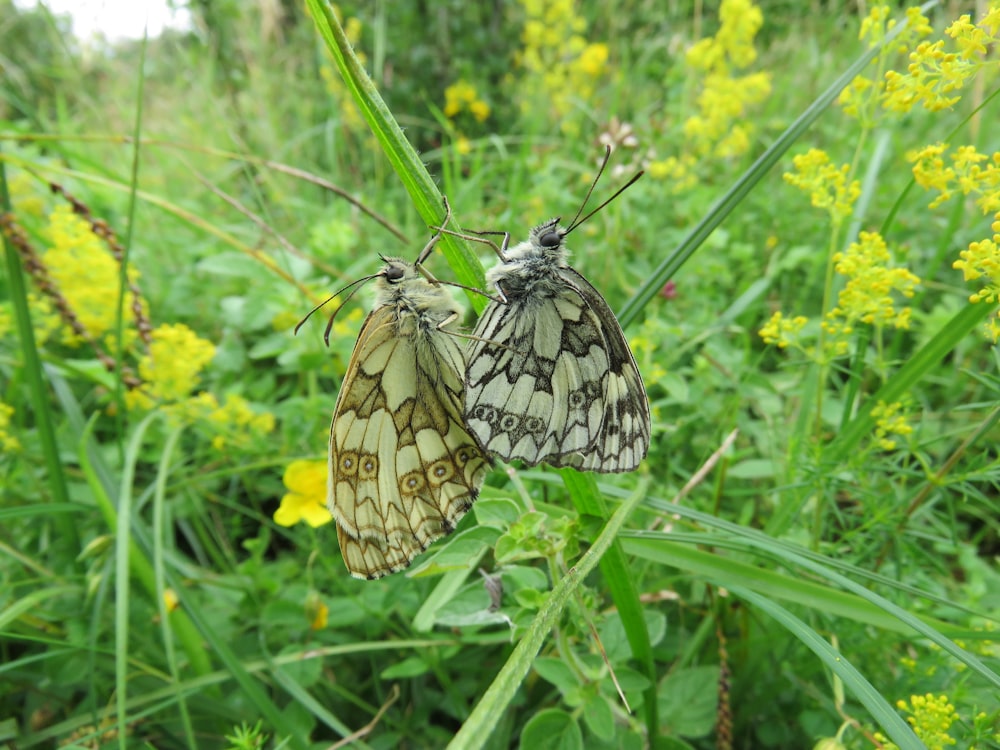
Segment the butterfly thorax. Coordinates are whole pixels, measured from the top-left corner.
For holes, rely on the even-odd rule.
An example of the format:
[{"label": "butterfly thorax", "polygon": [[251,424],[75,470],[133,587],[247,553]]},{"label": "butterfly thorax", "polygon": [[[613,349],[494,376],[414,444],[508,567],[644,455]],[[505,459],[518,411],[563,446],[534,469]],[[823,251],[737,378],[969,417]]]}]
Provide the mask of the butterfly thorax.
[{"label": "butterfly thorax", "polygon": [[426,333],[450,318],[456,317],[461,311],[446,289],[429,281],[409,262],[395,258],[386,258],[386,264],[377,281],[376,292],[376,307],[387,306],[395,312],[398,335],[407,336]]},{"label": "butterfly thorax", "polygon": [[489,270],[486,275],[487,282],[500,288],[507,298],[541,299],[557,295],[566,284],[560,275],[560,270],[567,267],[567,252],[563,242],[566,232],[559,224],[559,219],[555,218],[532,229],[528,239],[507,250],[507,259]]}]

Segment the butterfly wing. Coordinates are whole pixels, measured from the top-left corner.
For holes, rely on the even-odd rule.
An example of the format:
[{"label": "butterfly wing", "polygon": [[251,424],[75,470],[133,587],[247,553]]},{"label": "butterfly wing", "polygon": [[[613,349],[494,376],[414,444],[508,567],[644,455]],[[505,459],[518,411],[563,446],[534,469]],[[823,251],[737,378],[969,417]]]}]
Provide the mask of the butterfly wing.
[{"label": "butterfly wing", "polygon": [[578,468],[606,473],[633,471],[644,458],[649,448],[651,428],[648,398],[634,358],[617,318],[601,294],[580,274],[572,268],[561,268],[561,274],[581,297],[600,324],[607,352],[608,370],[603,397],[604,411],[600,430],[591,451],[584,455],[583,462]]},{"label": "butterfly wing", "polygon": [[562,267],[554,294],[514,296],[506,302],[490,302],[475,331],[466,373],[465,415],[467,425],[485,450],[506,460],[519,459],[531,466],[543,462],[559,467],[565,466],[602,472],[622,472],[634,469],[645,455],[649,440],[649,412],[645,392],[634,361],[617,320],[599,293],[578,272]]},{"label": "butterfly wing", "polygon": [[353,576],[372,579],[403,569],[435,540],[451,531],[475,500],[487,469],[487,459],[464,428],[461,417],[463,357],[453,337],[432,327],[401,330],[394,307],[387,305],[373,310],[363,325],[338,398],[331,428],[328,504],[337,522],[338,537],[347,567]]}]

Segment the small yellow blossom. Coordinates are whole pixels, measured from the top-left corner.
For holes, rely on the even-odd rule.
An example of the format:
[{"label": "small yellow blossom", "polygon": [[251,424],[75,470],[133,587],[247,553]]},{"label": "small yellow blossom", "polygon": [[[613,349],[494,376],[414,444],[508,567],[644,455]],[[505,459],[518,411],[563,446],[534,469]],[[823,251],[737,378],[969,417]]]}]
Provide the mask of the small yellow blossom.
[{"label": "small yellow blossom", "polygon": [[577,12],[573,3],[566,0],[518,0],[526,16],[521,35],[522,48],[515,55],[516,67],[524,73],[517,88],[522,112],[534,112],[543,105],[548,111],[541,113],[557,119],[563,132],[570,133],[577,127],[576,120],[567,116],[577,108],[580,101],[587,102],[594,96],[597,80],[606,73],[609,53],[606,43],[588,42],[586,35],[586,22]]},{"label": "small yellow blossom", "polygon": [[0,448],[3,454],[8,454],[19,450],[21,446],[19,441],[9,433],[10,423],[15,411],[13,407],[0,401]]},{"label": "small yellow blossom", "polygon": [[282,497],[280,506],[275,512],[273,518],[278,525],[289,527],[303,520],[312,527],[318,527],[332,521],[332,515],[326,506],[327,476],[328,469],[326,461],[296,460],[289,464],[285,471],[283,482],[290,492]]},{"label": "small yellow blossom", "polygon": [[[882,98],[884,107],[889,111],[906,112],[919,104],[929,111],[937,111],[951,107],[961,98],[961,90],[980,70],[991,63],[986,51],[1000,40],[995,23],[997,9],[994,3],[979,24],[973,24],[969,15],[962,15],[944,33],[953,40],[955,51],[947,49],[944,39],[920,42],[909,56],[910,61],[905,74],[890,70],[885,73],[885,90]],[[930,26],[925,22],[918,27],[921,33]]]},{"label": "small yellow blossom", "polygon": [[826,210],[834,221],[838,222],[849,216],[860,193],[860,183],[856,180],[848,180],[850,169],[848,165],[837,166],[831,163],[829,156],[821,149],[812,149],[805,154],[798,155],[793,158],[794,172],[787,172],[783,176],[786,182],[810,194],[810,199],[813,206]]},{"label": "small yellow blossom", "polygon": [[609,54],[608,46],[603,43],[592,43],[584,47],[577,60],[576,65],[580,72],[588,76],[595,77],[600,76],[605,70]]},{"label": "small yellow blossom", "polygon": [[207,421],[217,433],[212,440],[212,446],[221,453],[231,447],[247,447],[257,438],[273,431],[275,424],[274,415],[266,411],[257,413],[246,399],[236,394],[228,394],[224,405],[210,412],[207,417]]},{"label": "small yellow blossom", "polygon": [[1000,210],[1000,150],[990,155],[980,153],[972,146],[959,146],[949,154],[947,144],[937,143],[907,153],[907,160],[913,163],[912,171],[917,184],[928,190],[937,190],[940,195],[929,204],[934,209],[957,193],[976,196],[976,204],[986,215]]},{"label": "small yellow blossom", "polygon": [[771,94],[771,75],[766,73],[736,75],[755,61],[754,39],[763,22],[761,10],[749,0],[723,0],[719,9],[720,26],[715,36],[699,40],[686,52],[685,61],[700,89],[696,99],[697,113],[686,120],[683,125],[685,148],[697,155],[725,159],[744,154],[751,147],[753,123],[747,118],[750,108],[766,99]]},{"label": "small yellow blossom", "polygon": [[166,588],[163,593],[163,598],[166,612],[169,614],[176,610],[180,604],[179,599],[175,591],[171,588]]},{"label": "small yellow blossom", "polygon": [[[42,254],[42,260],[55,287],[66,300],[73,313],[90,336],[96,340],[112,331],[116,323],[119,286],[119,265],[100,238],[95,235],[87,221],[75,213],[69,205],[61,204],[51,213],[48,231],[51,247]],[[76,337],[68,327],[63,327],[68,343],[78,343]],[[129,292],[126,309],[135,303]],[[130,273],[133,280],[137,279],[137,273]]]},{"label": "small yellow blossom", "polygon": [[[917,736],[929,750],[943,750],[957,743],[948,733],[950,726],[959,719],[956,709],[944,694],[936,697],[929,693],[923,696],[915,695],[911,696],[909,704],[904,700],[897,701],[897,706],[900,710],[910,714],[907,719]],[[891,743],[885,742],[882,747],[898,750],[897,746]],[[885,739],[877,734],[876,739]]]},{"label": "small yellow blossom", "polygon": [[797,342],[797,336],[809,321],[804,315],[786,319],[780,311],[776,311],[768,322],[759,330],[759,334],[766,344],[773,344],[783,349]]},{"label": "small yellow blossom", "polygon": [[890,438],[889,435],[907,436],[913,433],[913,428],[909,423],[906,416],[901,413],[903,406],[901,402],[895,402],[887,404],[880,400],[871,410],[870,414],[876,420],[875,437],[877,445],[883,450],[890,451],[896,448],[896,441]]},{"label": "small yellow blossom", "polygon": [[138,370],[149,396],[156,400],[168,402],[178,401],[189,395],[196,386],[202,370],[215,356],[215,346],[209,342],[200,338],[189,328],[182,324],[164,324],[152,330],[149,352],[140,359]]},{"label": "small yellow blossom", "polygon": [[858,241],[850,245],[847,250],[834,256],[835,270],[848,278],[839,295],[837,306],[828,313],[822,325],[828,332],[846,334],[851,332],[853,324],[858,321],[875,326],[887,326],[904,329],[909,327],[911,308],[904,306],[897,309],[892,294],[897,293],[907,298],[913,297],[915,287],[921,280],[905,268],[888,268],[891,257],[884,239],[877,233],[860,232]]},{"label": "small yellow blossom", "polygon": [[42,185],[27,172],[18,170],[10,177],[8,187],[12,205],[18,214],[38,217],[42,217],[45,207],[45,203],[41,189]]},{"label": "small yellow blossom", "polygon": [[310,592],[307,596],[305,608],[307,617],[310,623],[310,630],[317,631],[327,627],[329,610],[328,606],[323,602],[318,593],[314,592]]},{"label": "small yellow blossom", "polygon": [[443,110],[445,115],[454,120],[462,111],[468,111],[477,122],[483,122],[490,116],[490,106],[484,101],[479,99],[475,88],[465,80],[460,80],[445,89],[445,105]]},{"label": "small yellow blossom", "polygon": [[[991,228],[993,232],[992,237],[970,243],[966,250],[961,251],[959,260],[953,262],[953,267],[962,271],[965,281],[980,281],[980,288],[969,296],[969,301],[973,303],[983,302],[994,303],[1000,301],[1000,213],[996,213]],[[986,323],[986,335],[994,342],[1000,341],[1000,312]]]}]

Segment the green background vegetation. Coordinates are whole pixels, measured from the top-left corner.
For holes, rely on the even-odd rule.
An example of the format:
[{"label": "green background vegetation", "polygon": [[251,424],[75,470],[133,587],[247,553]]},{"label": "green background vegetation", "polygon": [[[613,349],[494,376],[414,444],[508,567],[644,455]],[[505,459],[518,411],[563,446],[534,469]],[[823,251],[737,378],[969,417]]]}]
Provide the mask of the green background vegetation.
[{"label": "green background vegetation", "polygon": [[[968,284],[953,264],[973,242],[990,242],[999,200],[996,47],[990,46],[949,107],[891,112],[871,98],[857,118],[831,102],[860,72],[879,84],[886,69],[907,73],[907,55],[858,39],[863,17],[850,4],[762,2],[759,29],[749,2],[712,3],[652,2],[343,3],[338,22],[323,2],[191,2],[196,28],[143,42],[85,45],[68,35],[66,20],[0,0],[0,165],[13,208],[0,291],[0,739],[10,747],[328,747],[345,738],[358,747],[804,748],[929,747],[1000,747],[998,464],[1000,401],[994,296],[973,305],[969,294],[1000,282],[1000,274]],[[338,287],[378,269],[380,253],[415,258],[446,195],[462,228],[509,230],[515,242],[551,215],[574,215],[608,143],[616,147],[598,198],[644,167],[645,177],[571,236],[572,262],[620,312],[653,406],[653,443],[642,469],[623,476],[497,466],[460,529],[406,573],[367,583],[348,577],[330,524],[280,526],[273,518],[284,496],[321,502],[322,488],[288,481],[289,465],[322,467],[331,409],[369,296],[363,291],[337,317],[328,349],[319,314],[293,336],[295,322]],[[937,190],[915,183],[909,153],[940,141],[988,155],[962,189],[930,160]],[[435,276],[481,285],[484,248],[449,239],[428,263]],[[82,233],[49,183],[60,185],[116,233],[137,298],[105,245]],[[859,242],[867,276],[836,267],[861,232],[879,232],[890,248],[879,261]],[[45,278],[80,320],[106,318],[101,334],[76,338],[45,292]],[[966,8],[955,2],[927,10],[930,41],[942,35]],[[809,149],[821,149],[835,168],[789,184]],[[882,317],[841,292],[877,289],[891,309]],[[132,312],[155,331],[151,360]],[[492,607],[485,575],[501,580],[500,608]],[[902,268],[921,280],[901,294]]]}]

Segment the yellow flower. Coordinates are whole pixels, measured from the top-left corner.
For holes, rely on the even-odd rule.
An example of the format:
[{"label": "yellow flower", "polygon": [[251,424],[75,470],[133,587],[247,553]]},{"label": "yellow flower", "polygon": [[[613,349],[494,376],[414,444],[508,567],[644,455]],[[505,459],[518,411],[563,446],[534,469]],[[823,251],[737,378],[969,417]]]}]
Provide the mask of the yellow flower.
[{"label": "yellow flower", "polygon": [[[962,271],[965,281],[982,280],[980,289],[970,295],[969,301],[973,303],[983,302],[994,303],[1000,300],[1000,211],[995,216],[991,228],[994,233],[992,237],[970,243],[967,249],[960,252],[960,259],[953,263],[953,267]],[[986,325],[986,333],[993,342],[1000,340],[1000,320],[995,316]]]},{"label": "yellow flower", "polygon": [[8,429],[11,423],[11,418],[15,412],[14,408],[7,404],[0,402],[0,447],[3,453],[8,454],[20,449],[20,443],[14,436],[10,435]]},{"label": "yellow flower", "polygon": [[477,122],[483,122],[490,116],[490,107],[486,102],[479,100],[469,103],[469,110]]},{"label": "yellow flower", "polygon": [[837,253],[833,258],[837,272],[847,277],[847,282],[839,294],[837,306],[828,313],[823,327],[830,332],[849,333],[854,323],[858,321],[877,326],[889,326],[897,328],[908,328],[911,312],[908,306],[896,308],[892,295],[893,291],[907,298],[913,296],[915,287],[921,280],[905,268],[889,268],[890,254],[884,239],[877,233],[860,232],[858,242],[852,243],[844,253]]},{"label": "yellow flower", "polygon": [[325,461],[296,460],[289,464],[285,471],[283,482],[290,492],[282,497],[280,506],[275,512],[273,518],[278,525],[289,527],[303,520],[312,527],[318,527],[332,521],[332,516],[326,505],[327,477],[328,467]]},{"label": "yellow flower", "polygon": [[593,77],[597,77],[603,73],[609,56],[608,45],[601,43],[592,43],[585,46],[578,58],[576,64],[578,69],[583,73]]},{"label": "yellow flower", "polygon": [[901,402],[886,403],[880,400],[871,410],[870,414],[876,420],[875,439],[879,447],[884,450],[894,450],[897,444],[895,440],[891,439],[889,435],[907,436],[913,433],[913,427],[908,423],[906,415],[900,413],[904,407]]},{"label": "yellow flower", "polygon": [[848,181],[849,165],[837,166],[831,163],[829,156],[821,149],[812,149],[805,154],[798,155],[793,158],[794,171],[783,174],[785,181],[809,193],[812,205],[826,210],[834,221],[838,222],[849,216],[860,193],[860,183],[856,180]]},{"label": "yellow flower", "polygon": [[197,384],[202,369],[211,361],[215,354],[215,346],[197,335],[184,324],[167,324],[158,327],[152,331],[149,353],[139,360],[138,373],[144,382],[147,395],[155,400],[167,402],[179,401],[189,395]]},{"label": "yellow flower", "polygon": [[323,602],[318,593],[314,592],[310,592],[307,596],[305,606],[307,618],[310,620],[310,630],[317,631],[327,627],[329,610],[328,606]]},{"label": "yellow flower", "polygon": [[[61,204],[51,213],[48,231],[51,247],[43,254],[42,259],[52,281],[88,334],[96,340],[114,329],[116,321],[119,286],[119,265],[101,239],[96,236],[85,219],[74,213],[69,205]],[[78,343],[69,328],[65,328],[68,343]],[[125,307],[126,311],[134,304],[133,295],[128,292]],[[131,273],[133,280],[137,279],[137,274]]]},{"label": "yellow flower", "polygon": [[586,36],[586,21],[578,15],[573,3],[566,0],[519,0],[526,16],[521,36],[522,47],[515,56],[516,65],[523,73],[518,90],[522,111],[534,113],[541,105],[548,110],[541,113],[558,119],[563,132],[571,133],[577,126],[567,115],[578,108],[578,102],[590,100],[595,91],[595,80],[605,72],[608,56],[607,44],[599,43],[588,43]]},{"label": "yellow flower", "polygon": [[180,605],[179,599],[175,591],[171,588],[166,588],[163,593],[163,598],[166,611],[168,613],[175,611]]},{"label": "yellow flower", "polygon": [[780,311],[776,311],[768,322],[759,330],[759,334],[766,344],[774,344],[783,349],[797,342],[798,335],[808,322],[807,318],[803,316],[797,316],[793,318],[785,318]]}]

